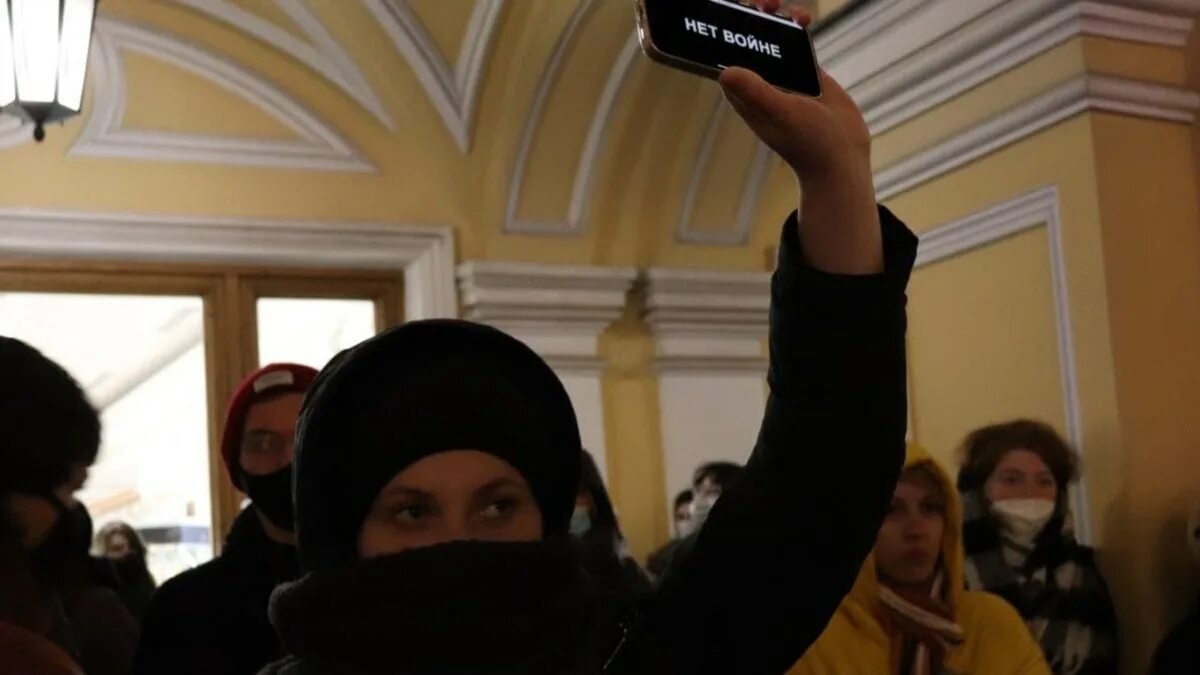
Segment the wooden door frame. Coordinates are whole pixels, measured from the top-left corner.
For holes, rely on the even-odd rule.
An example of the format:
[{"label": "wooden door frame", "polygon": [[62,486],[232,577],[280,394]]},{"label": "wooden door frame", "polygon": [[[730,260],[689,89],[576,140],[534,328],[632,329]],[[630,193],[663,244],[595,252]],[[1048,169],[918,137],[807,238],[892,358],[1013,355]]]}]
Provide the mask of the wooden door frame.
[{"label": "wooden door frame", "polygon": [[219,447],[225,414],[234,390],[243,378],[258,367],[256,300],[261,297],[356,298],[375,302],[377,330],[401,323],[405,317],[405,293],[403,273],[363,270],[299,269],[135,262],[131,263],[89,260],[0,260],[0,288],[7,293],[60,293],[199,297],[203,303],[207,418],[209,438],[209,483],[214,554],[219,552],[224,536],[241,509],[242,497],[229,478]]}]

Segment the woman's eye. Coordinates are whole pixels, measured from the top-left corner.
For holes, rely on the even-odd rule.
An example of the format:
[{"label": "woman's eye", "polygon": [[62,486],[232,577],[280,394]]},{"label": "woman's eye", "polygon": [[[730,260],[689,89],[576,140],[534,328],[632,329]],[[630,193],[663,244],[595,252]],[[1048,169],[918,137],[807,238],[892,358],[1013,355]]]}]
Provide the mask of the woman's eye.
[{"label": "woman's eye", "polygon": [[930,502],[932,503],[926,503],[922,505],[922,509],[925,514],[943,514],[945,511],[945,507],[943,504]]},{"label": "woman's eye", "polygon": [[490,518],[494,518],[501,517],[510,513],[516,508],[517,504],[516,500],[510,498],[496,499],[483,510],[483,515]]},{"label": "woman's eye", "polygon": [[429,515],[429,509],[423,505],[406,505],[394,509],[393,514],[394,519],[401,522],[412,523],[417,521]]},{"label": "woman's eye", "polygon": [[1002,478],[1002,482],[1007,485],[1012,486],[1016,486],[1021,482],[1019,477],[1015,475],[1007,475]]}]

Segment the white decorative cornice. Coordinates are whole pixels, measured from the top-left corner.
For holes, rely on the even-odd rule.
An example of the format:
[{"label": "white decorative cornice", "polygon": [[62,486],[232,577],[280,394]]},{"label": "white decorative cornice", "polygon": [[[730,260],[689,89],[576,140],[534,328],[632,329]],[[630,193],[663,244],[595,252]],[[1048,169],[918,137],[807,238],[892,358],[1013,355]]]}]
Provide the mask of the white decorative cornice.
[{"label": "white decorative cornice", "polygon": [[458,276],[464,318],[496,326],[522,339],[559,371],[576,372],[580,371],[599,372],[602,368],[598,341],[601,333],[621,317],[627,302],[627,296],[637,277],[636,269],[621,267],[571,266],[479,261],[459,265]]},{"label": "white decorative cornice", "polygon": [[540,79],[536,95],[525,124],[510,185],[504,231],[511,234],[577,235],[582,233],[596,178],[595,173],[613,111],[639,51],[637,33],[631,33],[617,55],[604,85],[583,146],[572,184],[568,211],[562,219],[550,220],[521,219],[518,214],[520,200],[537,130],[540,126],[549,92],[559,77],[566,51],[591,7],[591,1],[581,0],[563,32]]},{"label": "white decorative cornice", "polygon": [[9,207],[0,207],[0,256],[274,266],[302,268],[364,269],[404,271],[406,281],[406,315],[413,319],[458,316],[455,288],[453,232],[451,228],[374,222],[278,220],[142,214],[93,213]]},{"label": "white decorative cornice", "polygon": [[1152,44],[1180,47],[1185,46],[1200,8],[1200,0],[1177,0],[1173,2],[1050,0],[881,0],[862,13],[819,35],[816,41],[821,64],[844,86],[860,106],[874,134],[883,133],[1077,36],[1098,36]]},{"label": "white decorative cornice", "polygon": [[765,374],[766,362],[763,347],[768,331],[768,316],[770,300],[770,273],[736,272],[654,268],[644,274],[644,320],[650,327],[656,339],[655,365],[661,371],[692,372],[735,371],[753,371]]},{"label": "white decorative cornice", "polygon": [[22,120],[14,116],[0,114],[0,149],[8,147],[12,147],[33,139],[33,130],[32,125],[24,123]]},{"label": "white decorative cornice", "polygon": [[[874,135],[885,133],[1074,38],[1085,36],[1104,37],[1148,44],[1183,47],[1193,31],[1200,0],[876,0],[817,36],[816,45],[821,63],[857,101]],[[920,148],[900,165],[885,167],[878,180],[884,198],[918,182],[1011,142],[999,130],[1026,135],[1060,120],[1073,105],[1076,113],[1089,109],[1168,118],[1194,115],[1190,93],[1128,81],[1112,86],[1115,78],[1092,77],[1046,94],[1045,99],[1008,112],[985,128],[964,132],[952,148],[946,140]],[[748,213],[751,222],[762,181],[749,180],[743,189],[737,221],[722,243],[744,243]],[[695,164],[693,183],[707,172],[711,142],[706,136]],[[750,176],[762,171],[767,160],[758,155],[751,161]],[[697,186],[685,197],[684,218],[689,220]],[[690,232],[681,222],[677,233]]]},{"label": "white decorative cornice", "polygon": [[1083,74],[979,124],[876,171],[876,187],[879,199],[885,200],[936,178],[1078,114],[1090,111],[1109,112],[1189,124],[1195,120],[1200,107],[1200,94],[1168,86],[1113,77]]},{"label": "white decorative cornice", "polygon": [[[246,68],[174,36],[101,15],[98,19],[89,75],[92,79],[89,118],[69,154],[75,155],[319,170],[373,172],[375,167],[333,129],[303,105]],[[288,139],[222,136],[198,133],[123,128],[127,92],[122,51],[142,53],[203,78],[254,105],[296,133],[296,138]]]},{"label": "white decorative cornice", "polygon": [[295,59],[319,74],[338,87],[375,116],[386,129],[395,130],[395,124],[362,72],[304,0],[274,0],[275,4],[302,30],[308,41],[300,39],[287,30],[251,11],[246,10],[231,0],[173,0],[212,17],[249,34]]},{"label": "white decorative cornice", "polygon": [[477,113],[478,101],[489,54],[498,31],[504,0],[474,0],[474,7],[454,67],[441,51],[407,0],[362,0],[376,17],[398,51],[410,64],[461,151],[465,153],[470,150]]},{"label": "white decorative cornice", "polygon": [[721,129],[729,114],[729,108],[722,94],[718,94],[715,98],[685,192],[679,221],[676,228],[676,242],[691,244],[744,245],[749,239],[762,190],[771,161],[774,155],[764,143],[754,141],[755,150],[744,180],[744,185],[734,221],[729,229],[713,230],[698,229],[694,221],[694,212]]}]

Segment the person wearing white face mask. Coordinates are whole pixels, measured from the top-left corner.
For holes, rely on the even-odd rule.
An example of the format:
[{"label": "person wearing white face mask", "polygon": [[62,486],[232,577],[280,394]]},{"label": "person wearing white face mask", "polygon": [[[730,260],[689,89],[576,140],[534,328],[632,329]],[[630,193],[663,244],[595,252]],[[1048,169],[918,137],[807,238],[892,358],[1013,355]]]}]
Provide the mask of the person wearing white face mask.
[{"label": "person wearing white face mask", "polygon": [[582,454],[581,473],[575,508],[572,514],[568,530],[576,546],[582,567],[597,584],[608,591],[626,597],[641,597],[653,591],[650,579],[629,553],[629,547],[620,527],[615,510],[594,457],[585,449]]},{"label": "person wearing white face mask", "polygon": [[647,560],[645,569],[652,580],[656,580],[665,573],[680,542],[695,532],[696,527],[692,517],[691,507],[694,496],[693,491],[689,488],[678,493],[673,501],[673,515],[672,538],[667,544],[650,554]]},{"label": "person wearing white face mask", "polygon": [[1017,420],[978,429],[968,436],[961,447],[963,463],[957,480],[964,507],[964,545],[967,557],[965,572],[968,588],[999,594],[1018,610],[1042,648],[1055,675],[1116,674],[1118,661],[1117,623],[1109,591],[1095,563],[1093,550],[1074,538],[1067,488],[1077,477],[1078,467],[1075,453],[1051,426],[1037,421]]},{"label": "person wearing white face mask", "polygon": [[691,527],[693,534],[701,529],[723,491],[729,488],[740,477],[743,470],[742,466],[731,462],[717,461],[703,464],[696,470],[693,480],[693,499],[691,505]]},{"label": "person wearing white face mask", "polygon": [[[720,496],[740,478],[744,470],[741,465],[726,461],[713,461],[701,465],[694,471],[690,502],[688,506],[686,524],[677,530],[677,538],[651,556],[646,567],[656,582],[660,582],[672,569],[689,555],[698,534]],[[680,511],[680,506],[677,502],[675,510]]]}]

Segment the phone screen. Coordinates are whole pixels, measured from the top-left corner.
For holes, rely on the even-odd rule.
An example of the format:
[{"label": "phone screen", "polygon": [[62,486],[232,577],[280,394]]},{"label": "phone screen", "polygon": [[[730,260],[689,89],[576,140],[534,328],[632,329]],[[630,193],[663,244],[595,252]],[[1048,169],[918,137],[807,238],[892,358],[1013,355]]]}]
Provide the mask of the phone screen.
[{"label": "phone screen", "polygon": [[809,34],[792,20],[769,14],[731,0],[644,0],[645,26],[655,47],[665,54],[720,70],[727,66],[739,66],[752,70],[777,87],[812,96],[820,96],[820,81]]}]

